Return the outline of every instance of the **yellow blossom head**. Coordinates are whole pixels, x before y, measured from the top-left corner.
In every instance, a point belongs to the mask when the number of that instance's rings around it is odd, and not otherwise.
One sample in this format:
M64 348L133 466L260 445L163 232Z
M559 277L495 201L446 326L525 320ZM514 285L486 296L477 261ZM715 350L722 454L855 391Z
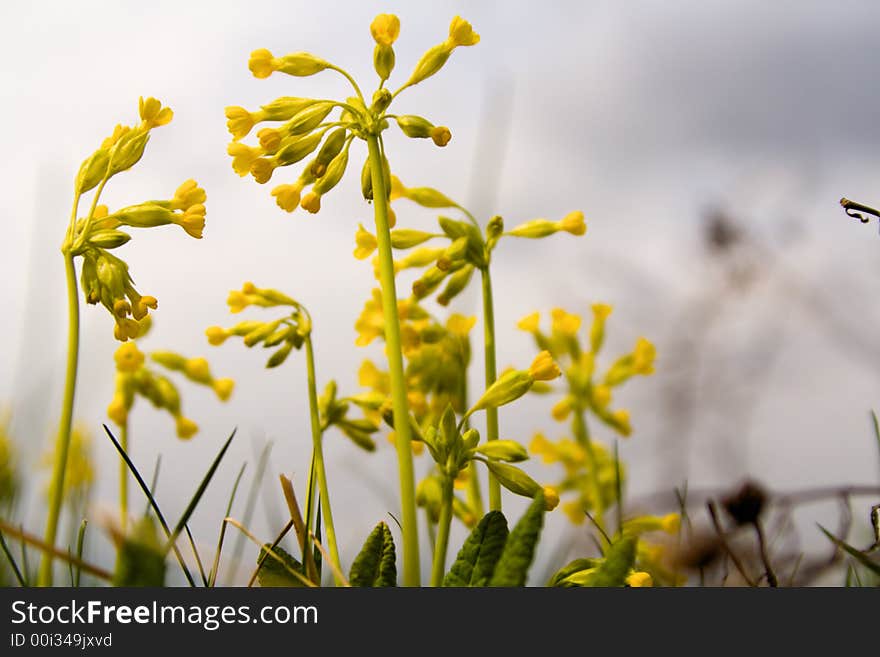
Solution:
M174 209L178 209L185 210L195 205L204 204L206 200L206 193L204 189L198 186L198 183L194 179L189 179L180 185L175 192L174 197L171 202Z
M571 314L560 308L556 308L551 311L552 325L552 331L566 336L574 336L580 328L582 320L579 315Z
M458 313L454 313L447 319L446 327L450 332L460 337L466 337L474 326L476 322L476 316L467 317Z
M400 22L398 16L391 14L378 14L370 25L371 34L378 45L390 46L395 42L398 37L400 29Z
M302 208L313 214L319 213L321 206L321 195L313 191L309 191L302 199L300 205Z
M449 30L449 42L453 47L458 46L471 46L479 43L480 39L479 34L475 33L470 23L457 15L451 22Z
M225 115L227 119L227 127L234 140L237 141L243 138L250 132L254 125L254 119L251 113L243 107L235 106L225 107Z
M145 99L142 96L139 100L139 114L144 126L148 129L168 124L173 119L173 111L168 107L163 108L160 101L152 97Z
M248 68L255 77L261 79L269 77L276 69L272 53L267 49L259 49L252 52L249 59Z
M451 132L447 126L436 126L431 128L429 132L431 138L437 147L444 147L448 144L452 137Z
M660 522L662 531L671 534L675 534L679 532L681 525L681 518L679 513L671 513L661 517Z
M125 372L129 373L134 372L141 368L145 359L144 355L133 342L126 342L119 347L114 354L117 370L121 372Z
M113 398L107 409L107 414L109 418L119 426L123 426L127 421L129 409L123 394L116 393Z
M557 491L552 487L546 486L542 488L545 500L545 507L547 511L552 511L559 503L560 499Z
M181 415L176 417L175 421L178 438L185 439L191 438L198 430L198 425L191 420Z
M220 400L224 401L228 400L231 395L235 385L233 380L229 378L222 378L213 380L212 387Z
M613 308L611 305L603 303L597 303L592 305L592 309L595 319L602 321L606 320L608 316L612 313Z
M568 395L559 400L551 409L551 414L554 419L560 422L565 421L572 411L572 398Z
M368 258L376 249L378 245L376 237L364 228L362 223L358 223L358 228L355 236L356 248L354 251L354 257L360 260Z
M536 381L548 381L556 378L561 375L561 371L549 352L545 350L539 353L530 366L528 372L532 379Z
M526 332L534 334L539 330L540 314L536 311L520 319L516 327Z
M649 573L642 571L636 571L627 576L625 580L626 585L630 587L653 587L653 579Z
M654 363L656 356L656 348L650 341L641 336L637 341L633 354L633 371L638 374L647 375L654 373Z
M274 161L268 158L258 157L250 164L250 172L256 182L260 184L264 184L270 180L276 165Z
M288 212L293 212L298 206L300 202L301 187L294 184L284 184L275 187L270 194L275 197L277 205L284 210Z
M583 212L579 211L574 211L565 216L559 223L561 230L568 232L574 235L583 235L586 231L586 226Z
M204 357L186 359L183 364L183 370L187 377L194 381L202 383L211 383L210 367L208 362Z
M218 326L212 326L205 330L208 341L211 345L218 346L225 342L231 334L228 330Z

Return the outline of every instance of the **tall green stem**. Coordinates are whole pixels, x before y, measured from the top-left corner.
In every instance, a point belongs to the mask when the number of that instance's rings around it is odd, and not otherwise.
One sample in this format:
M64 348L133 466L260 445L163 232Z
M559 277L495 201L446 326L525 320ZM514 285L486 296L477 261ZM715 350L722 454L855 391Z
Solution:
M307 367L308 391L315 467L320 493L322 516L326 532L329 554L334 566L333 570L337 585L343 585L338 579L337 572L341 571L336 535L330 503L326 472L324 464L322 444L322 432L319 420L314 357L311 336L305 338L305 344Z
M583 410L575 407L572 422L572 430L576 440L586 451L587 463L590 473L590 483L592 490L592 497L596 506L594 510L594 519L597 525L604 531L604 521L605 501L603 497L595 455L592 443L583 414Z
M388 358L401 494L401 518L403 542L403 582L405 586L420 586L420 571L414 473L409 412L401 346L400 330L388 215L388 205L380 147L378 137L370 134L367 138L374 200L373 204L376 228L387 354Z
M488 265L481 269L484 330L485 384L487 390L497 379L497 371L495 347L495 334L494 307L491 280ZM500 511L502 507L500 484L490 471L489 476L489 501L490 509ZM494 407L486 408L487 440L497 440L499 436L498 410Z
M68 301L68 334L66 376L59 429L56 441L54 466L49 492L49 508L44 538L45 545L54 547L56 539L63 497L64 484L69 450L78 364L79 334L79 311L78 290L73 255L64 251ZM42 586L51 586L53 578L53 554L44 551L41 558L37 582Z
M126 530L128 517L127 518L128 508L128 469L124 460L120 458L119 484L121 527L123 534ZM129 453L128 436L128 423L126 420L120 428L120 443L123 449L127 454Z
M452 515L453 499L453 479L444 473L442 480L442 495L437 537L434 549L431 586L437 587L442 585L446 559Z

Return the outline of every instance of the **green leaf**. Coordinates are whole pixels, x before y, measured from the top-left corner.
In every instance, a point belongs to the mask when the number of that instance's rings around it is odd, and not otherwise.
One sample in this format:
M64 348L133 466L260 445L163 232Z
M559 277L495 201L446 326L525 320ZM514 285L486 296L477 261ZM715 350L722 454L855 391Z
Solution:
M160 587L164 585L166 568L165 551L159 540L154 519L150 516L144 516L134 526L130 535L123 538L118 553L116 567L112 582L113 586L144 587Z
M486 514L472 531L461 548L455 561L443 581L443 587L482 587L488 585L504 548L509 533L506 519L500 511L494 510Z
M349 577L350 584L354 587L391 587L396 586L397 577L395 548L392 536L388 527L384 522L380 522L368 536L361 551L352 564Z
M619 587L624 585L626 578L634 563L636 555L637 538L626 536L617 540L608 548L605 558L597 568L588 585L592 587Z
M570 581L566 581L569 577L578 573L595 569L601 563L601 559L587 558L579 558L572 561L555 573L547 583L547 587L561 587L576 586L578 585Z
M833 535L823 527L819 525L820 530L838 547L846 552L867 569L876 575L880 575L880 564L874 561L866 554Z
M538 542L543 523L544 514L546 509L543 491L539 491L535 496L532 503L510 533L489 584L495 587L518 587L525 586L528 570L534 557L535 548Z
M299 573L304 573L302 564L278 545L274 547L267 543L261 549L258 561L261 564L257 575L261 587L303 587L303 582L290 572L292 570ZM267 551L271 548L271 553Z

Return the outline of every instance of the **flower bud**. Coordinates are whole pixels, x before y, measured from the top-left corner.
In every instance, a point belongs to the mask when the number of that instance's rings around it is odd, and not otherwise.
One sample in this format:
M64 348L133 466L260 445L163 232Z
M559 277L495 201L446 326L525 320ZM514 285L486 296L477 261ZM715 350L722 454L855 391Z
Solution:
M536 239L545 237L556 233L559 229L558 223L545 219L535 219L523 223L515 227L507 233L508 235L525 238Z
M491 460L487 462L487 467L499 482L504 487L515 494L529 498L533 498L537 495L544 492L542 487L526 473L517 467L496 461Z
M476 448L475 451L491 459L509 462L518 462L526 460L529 458L527 450L518 442L511 440L491 440L481 446Z
M317 102L312 98L289 97L281 97L269 103L261 106L260 116L261 120L276 121L286 121L292 118L309 106Z
M175 371L181 371L184 369L187 358L173 352L163 351L151 353L151 359L166 368Z
M355 236L356 246L354 253L354 257L360 260L367 259L376 249L378 244L375 236L364 228L360 222Z
M284 126L284 130L291 135L299 135L308 133L315 129L328 115L334 109L334 104L329 101L316 101L301 111L288 122Z
M377 116L382 114L386 110L393 100L393 95L387 88L381 88L374 93L370 110L371 113Z
M447 126L436 126L430 130L429 135L437 147L444 147L448 144L452 137L451 132Z
M346 142L347 129L343 128L339 128L330 133L318 153L311 167L311 173L317 178L323 176L330 162L340 153Z
M83 162L80 168L75 181L75 188L77 192L81 194L86 192L98 185L105 176L107 172L109 163L109 150L102 148L97 150L88 158Z
M413 229L406 229L402 228L391 231L391 244L394 249L408 249L419 245L436 236L435 234Z
M496 408L516 400L526 394L535 380L528 371L518 370L512 370L501 375L483 394L468 412L468 416L479 410L487 408Z
M334 157L330 162L327 167L326 173L314 184L312 191L319 195L324 195L336 186L343 176L348 164L348 149L345 149Z
M297 52L283 56L275 66L275 70L294 76L301 77L311 76L326 69L330 64L314 55L304 52Z
M287 358L293 348L293 342L286 342L281 345L281 347L271 355L266 364L266 368L273 368L282 364Z
M460 294L466 287L470 281L475 268L471 265L467 265L450 275L446 286L442 292L437 296L437 303L443 306L447 306L451 300Z
M87 239L88 243L94 246L106 249L114 249L127 243L132 238L129 234L116 230L99 230L91 233Z
M426 270L424 274L412 284L412 291L414 296L418 299L424 298L437 288L447 275L447 272L440 270L437 266L433 266Z
M551 355L548 351L541 351L534 360L528 371L533 380L538 381L548 381L561 376L561 370L554 361Z
M422 117L414 115L402 115L396 117L396 121L400 129L407 137L414 138L427 138L431 136L431 131L435 126L430 122Z
M386 46L390 46L395 42L398 37L400 29L400 22L398 16L391 14L380 14L375 17L370 26L370 32L377 44Z
M423 54L410 77L404 86L409 87L417 84L438 72L446 62L454 49L446 43L442 43L431 48Z
M374 68L381 81L384 81L388 79L395 66L396 60L394 51L392 47L378 42L374 48L373 57Z

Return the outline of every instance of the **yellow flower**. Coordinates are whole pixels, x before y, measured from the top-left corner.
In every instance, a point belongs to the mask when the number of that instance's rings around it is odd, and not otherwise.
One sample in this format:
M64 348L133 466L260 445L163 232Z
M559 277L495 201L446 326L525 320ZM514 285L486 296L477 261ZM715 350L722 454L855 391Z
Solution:
M224 401L228 400L231 395L235 385L233 380L229 378L222 378L213 381L212 386L218 398Z
M592 309L594 316L597 320L605 320L612 312L613 308L611 305L602 303L597 303L592 305Z
M227 119L227 127L236 142L244 137L250 132L254 125L254 118L251 112L242 107L235 106L225 107L225 115Z
M387 394L390 389L390 382L389 375L379 370L371 360L364 360L358 372L358 380L360 386L372 389Z
M548 486L543 487L543 491L545 499L545 507L547 511L552 511L559 503L559 496L555 488Z
M171 208L177 210L186 210L197 205L204 204L206 200L206 193L204 189L200 188L195 180L189 179L180 185L175 192L174 197L171 201Z
M625 582L629 587L653 587L653 579L649 573L642 571L637 571L627 575Z
M606 385L594 385L591 390L592 394L591 400L596 407L601 408L605 408L610 404L612 396L610 387Z
M632 431L629 412L625 409L620 409L615 411L611 414L611 418L616 429L624 436L629 436Z
M378 14L370 26L371 33L376 43L381 45L390 46L395 42L398 37L400 28L400 22L398 16L391 14Z
M552 323L552 332L568 336L574 336L580 328L582 320L580 316L568 313L564 310L560 308L556 308L551 311Z
M549 352L545 350L539 353L529 368L529 373L533 380L538 381L548 381L556 378L561 375L561 371Z
M182 439L187 439L192 437L198 430L198 425L191 420L179 414L175 419L177 435Z
M223 344L231 334L228 330L218 326L211 326L205 332L210 344L216 346Z
M539 312L534 312L519 320L516 327L528 333L536 333L539 329L540 316Z
M448 127L442 126L436 126L430 129L430 136L437 147L444 147L448 144L452 137L451 132Z
M139 114L144 126L148 129L168 124L173 119L173 111L168 107L162 108L160 100L150 97L145 100L142 96L139 100Z
M201 383L210 384L212 380L210 372L210 367L208 361L204 358L196 358L186 359L183 365L183 371L187 377L194 381Z
M117 392L108 406L107 413L108 417L114 422L121 427L127 422L128 412L129 410L125 398L121 393Z
M251 300L244 293L234 290L229 293L227 300L230 310L230 312L234 314L242 311L251 304Z
M355 343L358 346L365 346L369 344L376 338L384 335L384 318L382 306L381 293L378 289L374 289L372 298L366 302L363 310L355 324L355 328L358 333Z
M661 517L660 522L662 531L671 534L675 534L679 532L681 524L681 518L679 513L671 513Z
M551 414L554 419L561 422L565 420L570 414L572 410L572 401L571 397L567 395L558 401L551 409Z
M376 237L364 228L362 223L358 223L358 229L355 236L356 248L354 251L354 257L360 260L368 258L377 248L377 241Z
M401 198L405 198L407 193L407 188L403 184L398 177L392 174L391 177L391 187L389 197L389 201L393 201Z
M250 165L250 172L256 182L263 185L271 179L273 172L277 165L274 160L261 157L257 157Z
M654 361L656 357L656 348L650 341L641 336L637 341L635 349L633 353L633 372L637 374L648 375L654 373Z
M313 214L320 212L321 202L321 195L313 191L311 191L302 198L300 205L302 208Z
M255 148L242 143L232 142L227 149L227 153L233 157L232 164L233 169L238 175L243 177L250 172L252 164L263 154L261 149Z
M542 456L543 463L550 464L558 460L555 446L541 433L536 433L533 438L529 446L529 450L533 453Z
M188 235L197 239L202 239L205 225L205 215L206 209L204 205L199 203L192 205L186 209L183 215L175 215L175 223L181 226Z
M586 228L583 211L574 211L565 216L559 223L560 229L575 235L582 235L586 232Z
M467 317L458 313L454 313L447 319L446 327L449 332L463 338L467 336L476 323L476 316Z
M579 500L564 503L562 506L562 510L573 524L578 525L583 524L586 518L582 504Z
M276 202L279 207L288 212L293 212L298 206L300 202L300 197L302 186L301 184L284 184L275 187L270 194L276 198Z
M451 47L462 46L471 46L479 43L480 39L479 34L475 33L470 23L457 15L452 21L450 25L448 42Z
M273 57L272 53L267 49L258 49L251 53L248 65L249 69L255 77L261 79L269 77L277 68L276 61Z
M133 342L126 342L117 349L114 355L117 370L121 372L134 372L141 368L145 359L144 355Z

